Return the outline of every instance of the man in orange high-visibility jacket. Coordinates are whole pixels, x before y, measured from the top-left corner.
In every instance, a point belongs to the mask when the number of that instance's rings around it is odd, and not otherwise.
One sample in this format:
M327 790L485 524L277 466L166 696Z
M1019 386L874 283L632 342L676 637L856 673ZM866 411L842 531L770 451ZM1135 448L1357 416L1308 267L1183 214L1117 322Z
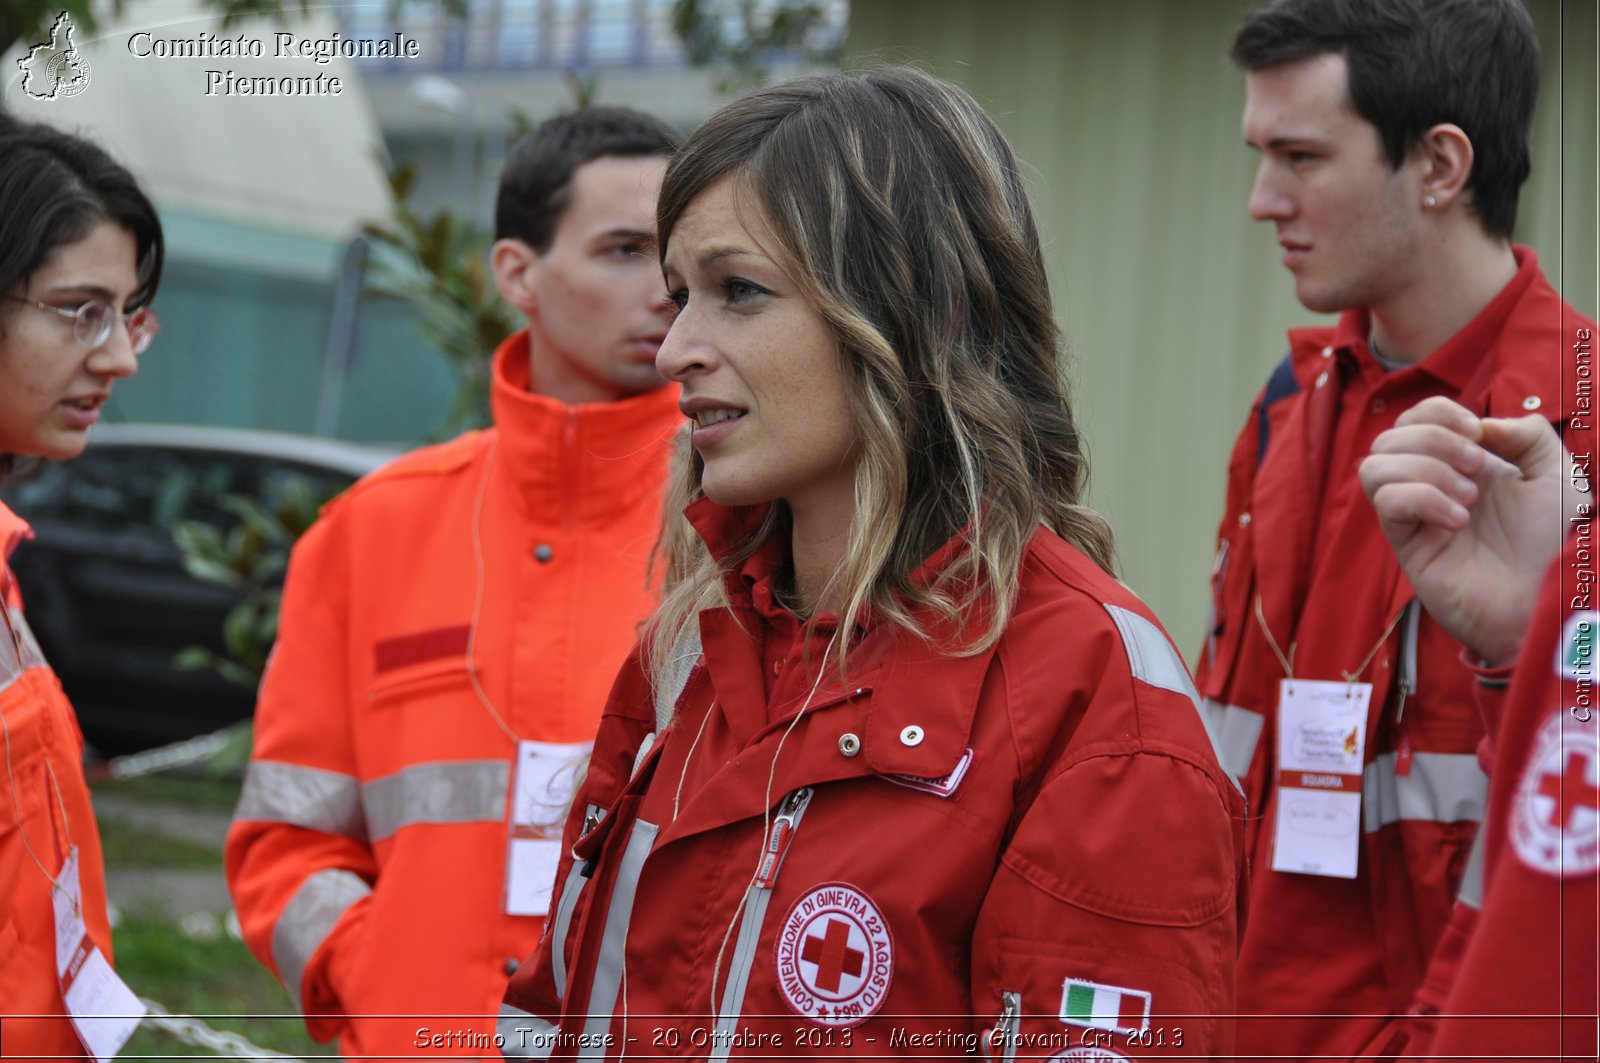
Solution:
M611 683L655 598L649 562L658 533L670 442L682 418L653 361L671 317L653 247L656 195L677 134L654 118L618 108L593 108L548 121L513 149L500 183L492 264L499 291L529 322L495 351L491 392L494 426L408 455L366 478L328 506L293 552L283 603L279 639L260 692L253 758L227 846L226 871L247 943L294 997L314 1038L338 1038L344 1057L493 1057L494 1015L518 959L532 953L548 910L563 808Z

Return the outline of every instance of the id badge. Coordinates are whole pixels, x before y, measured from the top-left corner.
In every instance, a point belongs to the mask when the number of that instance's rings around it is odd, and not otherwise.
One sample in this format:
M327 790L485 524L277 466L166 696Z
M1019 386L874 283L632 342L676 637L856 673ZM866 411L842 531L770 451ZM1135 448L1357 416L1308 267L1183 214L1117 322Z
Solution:
M113 970L102 952L89 937L83 916L77 847L73 847L52 890L58 981L70 1019L88 1054L103 1063L109 1063L126 1043L147 1012L143 1004Z
M561 839L566 814L593 743L548 743L521 740L518 745L510 802L507 860L504 893L505 912L510 915L545 916L549 912L555 877L561 854Z
M1350 879L1356 877L1362 832L1361 798L1368 709L1372 690L1371 683L1298 680L1281 680L1277 736L1277 804L1271 865L1272 870Z

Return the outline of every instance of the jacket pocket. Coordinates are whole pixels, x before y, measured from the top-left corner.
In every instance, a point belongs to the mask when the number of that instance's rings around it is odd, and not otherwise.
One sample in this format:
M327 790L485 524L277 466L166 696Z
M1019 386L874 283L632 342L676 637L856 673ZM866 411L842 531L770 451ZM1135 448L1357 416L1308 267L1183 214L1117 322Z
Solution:
M368 688L367 697L370 706L375 709L385 709L402 705L415 696L469 686L472 681L472 671L464 657L454 656L402 667L378 675Z

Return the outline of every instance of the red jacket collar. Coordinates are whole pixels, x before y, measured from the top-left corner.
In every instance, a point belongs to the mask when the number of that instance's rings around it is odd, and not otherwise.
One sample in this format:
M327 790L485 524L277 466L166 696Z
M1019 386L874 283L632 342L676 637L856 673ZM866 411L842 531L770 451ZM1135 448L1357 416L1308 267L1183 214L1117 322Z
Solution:
M1556 343L1574 324L1563 320L1562 300L1542 275L1535 250L1515 244L1512 251L1519 268L1513 278L1470 322L1416 366L1396 372L1421 371L1435 377L1464 404L1490 416L1520 416L1532 408L1542 411L1553 420L1559 420L1562 408L1557 358L1526 358L1530 345L1549 340ZM1296 377L1302 388L1310 389L1329 363L1329 353L1343 356L1359 366L1378 369L1367 342L1371 325L1367 309L1345 311L1331 331L1325 328L1291 330L1291 353Z
M935 777L950 771L965 752L973 715L995 645L976 655L955 656L940 648L949 631L925 615L918 615L935 636L934 646L894 625L876 623L870 609L857 620L863 634L852 654L851 682L872 690L863 736L863 760L870 769L880 773ZM733 614L744 622L761 622L767 609L778 609L771 596L771 579L790 556L786 537L775 535L732 568L726 586ZM701 497L683 511L716 559L725 563L736 555L767 516L768 506L724 507ZM913 573L912 581L926 584L968 547L959 533L934 553ZM926 736L916 745L906 745L901 734L913 725ZM837 681L833 676L824 676L823 689L832 689ZM746 652L759 652L759 643L751 641Z
M18 545L25 540L30 540L35 536L29 524L11 510L4 503L0 501L0 562L9 557Z
M499 439L496 467L514 482L517 494L533 513L555 517L574 515L580 523L604 522L662 487L666 450L685 420L677 407L678 389L671 385L621 401L573 406L529 391L531 356L527 330L510 335L494 353L490 401Z

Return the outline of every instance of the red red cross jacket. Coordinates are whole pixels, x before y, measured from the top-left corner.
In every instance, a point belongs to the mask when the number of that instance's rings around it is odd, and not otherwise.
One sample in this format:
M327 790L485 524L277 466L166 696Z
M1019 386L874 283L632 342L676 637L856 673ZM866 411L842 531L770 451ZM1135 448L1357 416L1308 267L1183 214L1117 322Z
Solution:
M1240 1055L1380 1055L1401 1050L1404 1022L1449 919L1488 789L1476 752L1483 733L1471 671L1461 661L1461 648L1422 612L1407 609L1413 597L1356 479L1355 467L1400 413L1431 395L1444 393L1484 416L1520 416L1535 409L1562 426L1568 404L1561 385L1568 346L1580 330L1595 326L1565 304L1540 273L1533 251L1518 247L1519 273L1475 319L1419 364L1386 372L1367 349L1368 315L1349 311L1334 328L1292 331L1289 353L1259 396L1233 451L1213 578L1213 615L1195 679L1225 767L1242 779L1249 802L1250 925L1242 943L1238 979L1239 1012L1275 1017L1241 1020L1237 1038ZM1300 679L1338 680L1350 671L1373 685L1365 745L1358 874L1351 880L1272 871L1276 710L1284 667L1264 632L1268 630Z
M1596 706L1596 652L1600 615L1596 610L1593 506L1588 520L1581 521L1547 577L1504 710L1491 730L1495 749L1485 843L1481 907L1442 1013L1432 1050L1437 1058L1596 1059L1600 1000L1597 914L1600 908L1600 707ZM1593 420L1585 443L1567 442L1592 478Z
M1091 1044L1129 1056L1229 1054L1241 799L1210 748L1185 667L1164 632L1130 592L1053 534L1040 529L1025 551L1016 612L998 644L974 656L944 656L891 625L866 623L843 685L831 663L816 680L821 641L803 647L801 625L773 602L772 578L787 549L770 543L727 577L731 607L699 615L703 654L666 729L657 737L651 689L637 659L622 671L606 708L589 775L568 822L557 909L537 954L512 981L498 1031L509 1058L565 1057L580 1052L710 1056L963 1054L985 1045L999 1058L1042 1058ZM688 512L715 554L737 541L750 515L699 501Z

